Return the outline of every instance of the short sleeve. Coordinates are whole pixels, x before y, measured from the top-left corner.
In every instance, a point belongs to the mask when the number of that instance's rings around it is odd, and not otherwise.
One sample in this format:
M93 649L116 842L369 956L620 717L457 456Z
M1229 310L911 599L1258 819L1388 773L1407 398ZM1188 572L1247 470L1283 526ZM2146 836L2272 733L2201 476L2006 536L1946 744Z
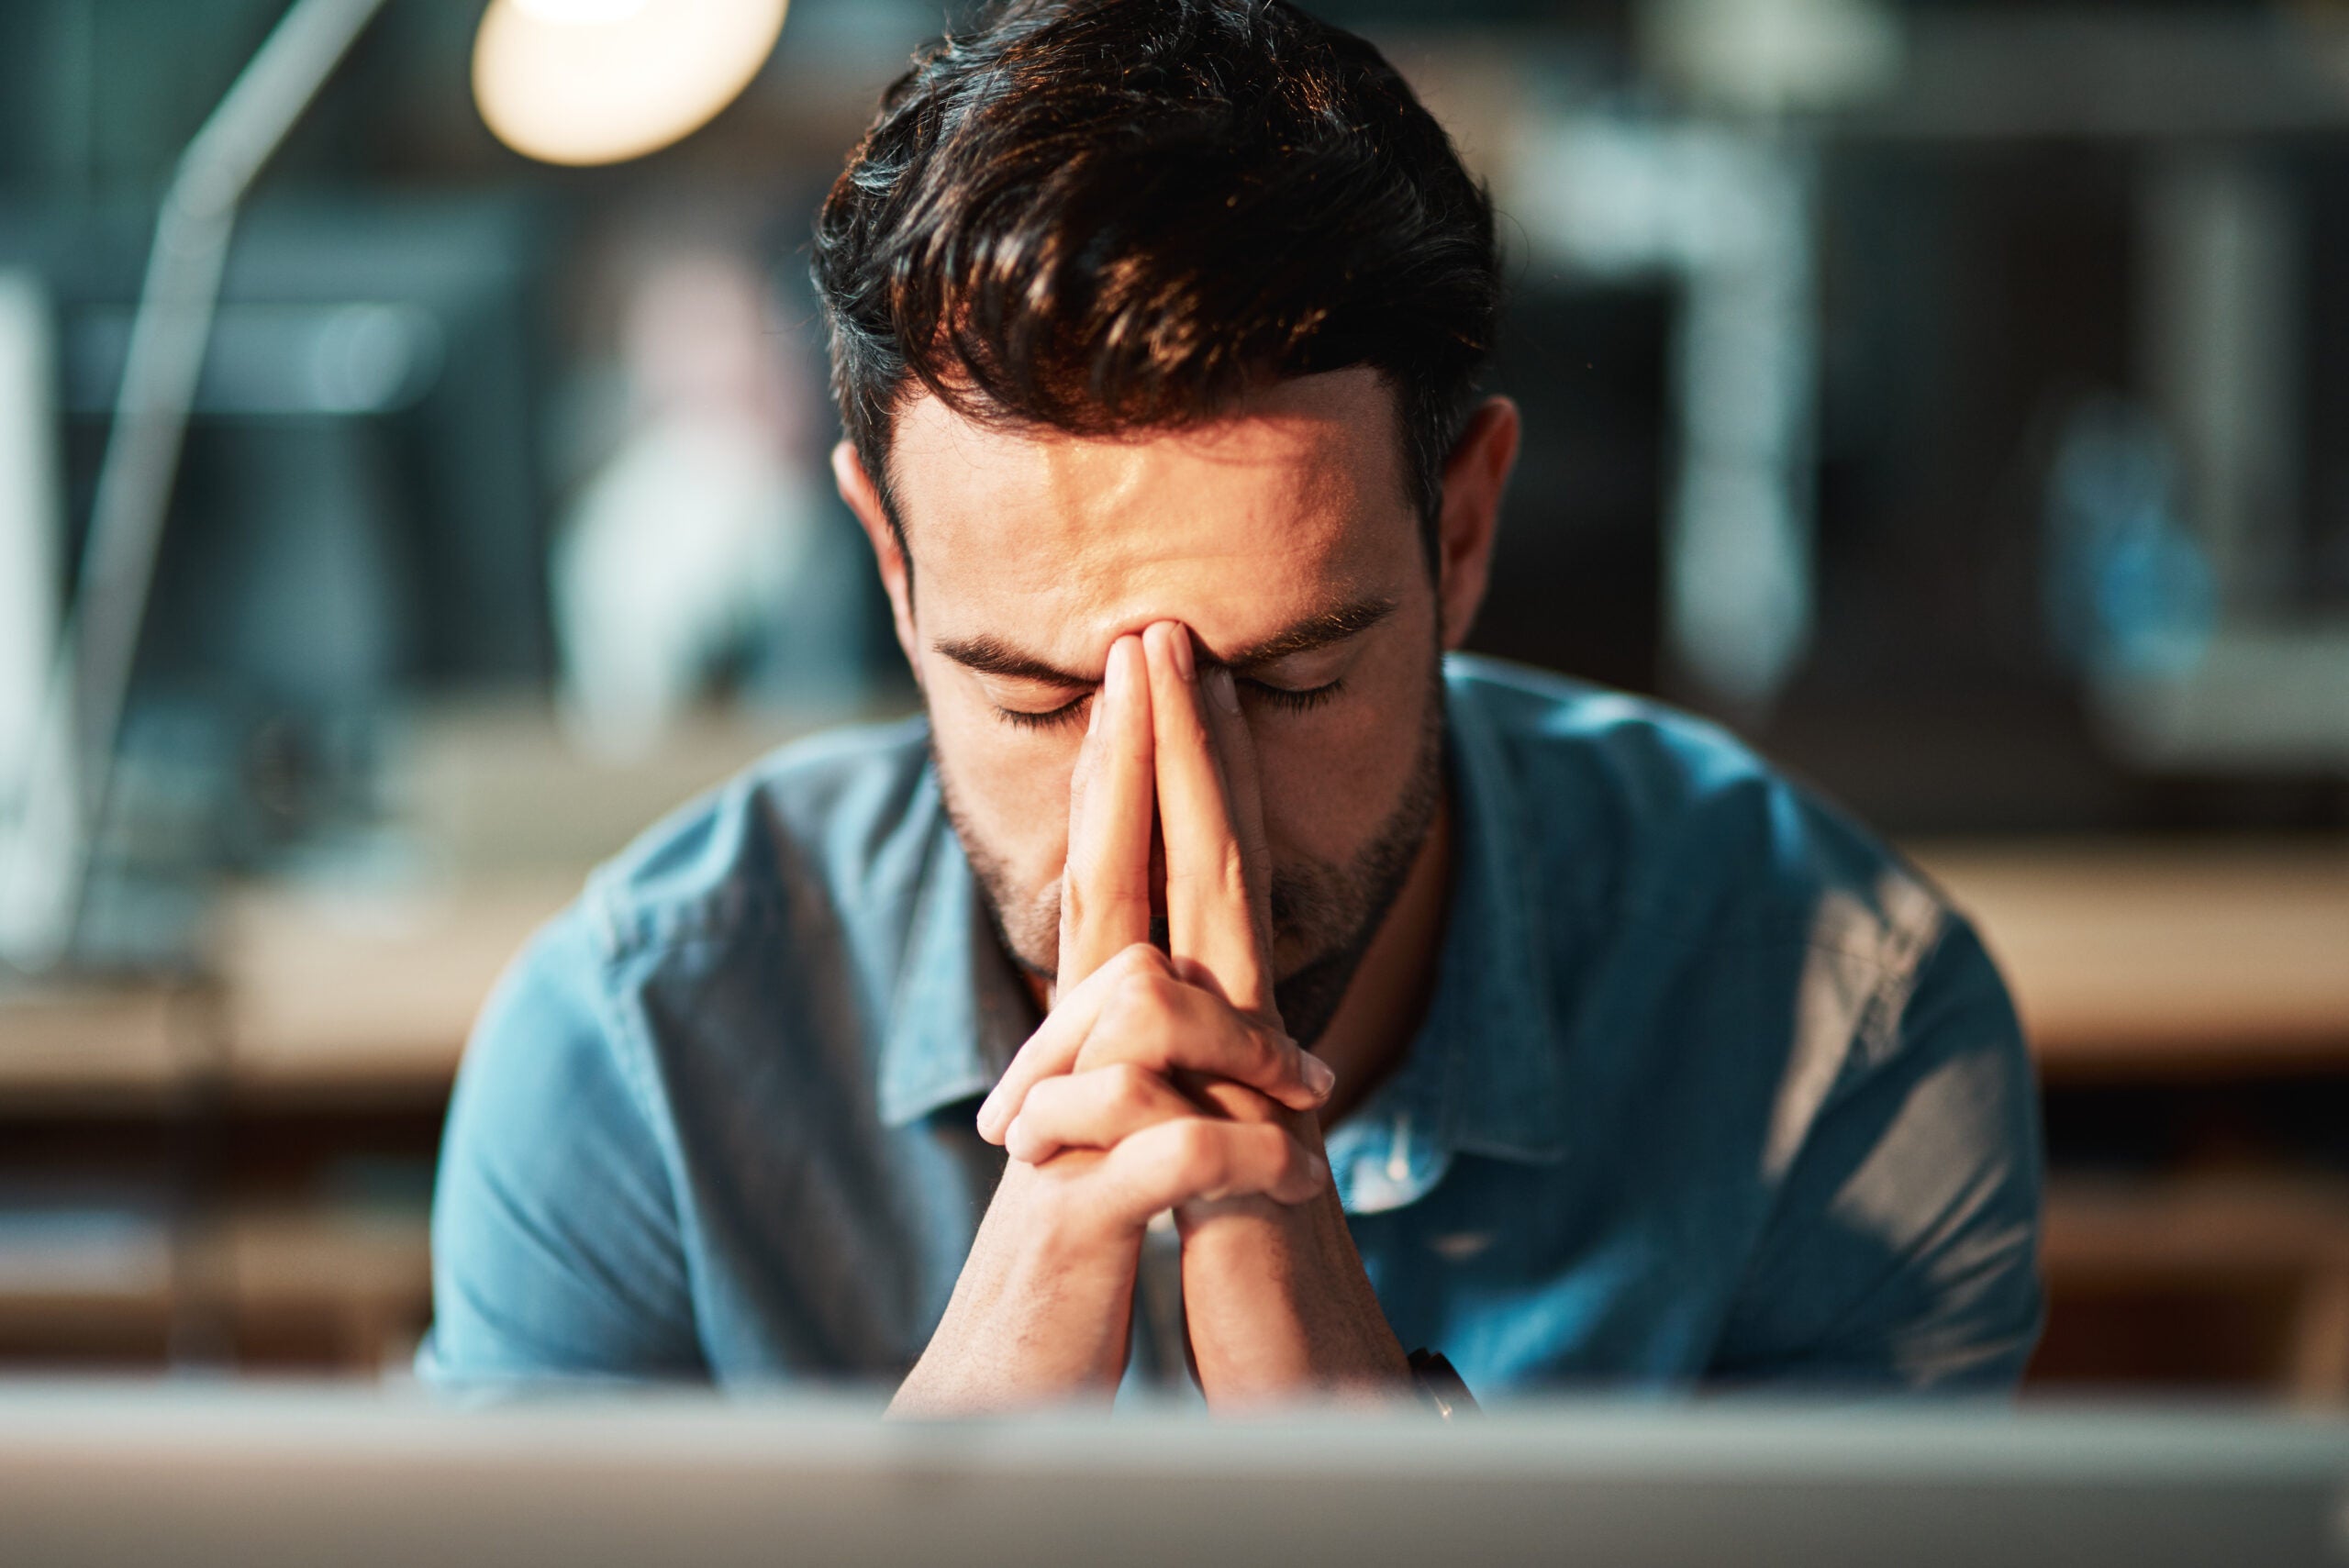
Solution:
M1711 1374L1728 1383L1780 1382L1830 1386L1990 1391L2012 1387L2036 1342L2043 1307L2037 1260L2042 1179L2041 1136L2033 1077L2020 1026L2002 982L1971 927L1953 915L1913 981L1892 1038L1875 1046L1860 1040L1788 1169L1733 1307Z
M640 1085L631 1082L626 1040L607 996L607 966L583 910L575 907L542 930L508 970L482 1014L464 1056L444 1134L432 1214L434 1324L417 1359L424 1380L446 1387L565 1379L647 1379L704 1376L671 1179Z

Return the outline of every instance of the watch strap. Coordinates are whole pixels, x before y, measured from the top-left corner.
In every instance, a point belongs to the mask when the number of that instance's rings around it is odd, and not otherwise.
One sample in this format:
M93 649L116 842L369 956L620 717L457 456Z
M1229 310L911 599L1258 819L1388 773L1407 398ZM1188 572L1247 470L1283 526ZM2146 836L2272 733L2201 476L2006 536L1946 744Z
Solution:
M1417 1393L1433 1412L1445 1420L1481 1414L1480 1408L1461 1377L1443 1353L1423 1348L1410 1353L1408 1362Z

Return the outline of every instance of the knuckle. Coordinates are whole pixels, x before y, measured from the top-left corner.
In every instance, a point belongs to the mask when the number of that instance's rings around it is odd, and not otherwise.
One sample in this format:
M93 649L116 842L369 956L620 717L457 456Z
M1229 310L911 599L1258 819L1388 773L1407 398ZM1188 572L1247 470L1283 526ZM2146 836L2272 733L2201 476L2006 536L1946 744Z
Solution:
M1041 1080L1030 1086L1020 1101L1017 1118L1032 1125L1041 1118L1054 1114L1062 1096L1065 1078L1056 1077Z
M1174 999L1163 976L1140 972L1121 983L1103 1009L1101 1033L1116 1038L1123 1050L1154 1053L1170 1034L1174 1020Z
M1140 973L1163 970L1166 963L1165 955L1149 941L1137 941L1129 944L1119 951L1112 962L1119 966L1121 978Z
M1148 1007L1151 995L1145 973L1130 966L1117 979L1104 1003L1102 1017L1105 1022L1113 1019L1122 1021Z
M1168 1009L1174 1006L1181 984L1162 962L1136 971L1131 984L1136 995L1156 1008Z
M1099 1024L1074 1062L1075 1072L1103 1071L1116 1064L1147 1060L1151 1056L1146 1015L1128 1006L1116 1006L1104 1011Z
M1141 1066L1130 1062L1118 1062L1103 1070L1109 1076L1108 1095L1112 1109L1129 1112L1141 1112L1150 1107L1154 1101L1152 1078Z
M1293 1048L1286 1036L1259 1025L1249 1025L1242 1033L1247 1059L1259 1080L1278 1080L1297 1076L1297 1064L1293 1060Z

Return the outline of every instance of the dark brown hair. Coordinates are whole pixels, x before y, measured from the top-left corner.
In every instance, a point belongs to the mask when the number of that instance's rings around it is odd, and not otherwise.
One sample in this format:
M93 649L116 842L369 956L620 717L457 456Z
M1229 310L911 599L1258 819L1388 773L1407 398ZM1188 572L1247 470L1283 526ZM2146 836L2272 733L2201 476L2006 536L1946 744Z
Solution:
M1438 124L1375 49L1280 0L1016 0L989 11L978 30L930 45L893 85L822 206L811 271L829 330L833 391L844 427L896 522L886 465L893 415L916 383L970 417L1097 435L1212 418L1245 392L1280 379L1360 365L1376 369L1395 392L1412 500L1431 535L1445 459L1458 436L1492 338L1499 284L1491 204Z

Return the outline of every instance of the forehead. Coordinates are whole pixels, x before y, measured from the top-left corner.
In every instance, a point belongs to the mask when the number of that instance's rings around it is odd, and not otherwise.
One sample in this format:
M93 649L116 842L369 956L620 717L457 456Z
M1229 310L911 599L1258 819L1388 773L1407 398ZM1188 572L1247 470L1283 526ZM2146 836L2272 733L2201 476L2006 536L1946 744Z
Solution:
M890 456L892 482L915 570L918 611L926 637L986 632L1016 637L1023 646L1082 664L1120 632L1168 617L1186 621L1213 647L1234 646L1338 599L1396 589L1395 574L1418 563L1417 520L1407 498L1392 394L1373 371L1353 369L1280 383L1223 417L1197 427L1110 438L988 428L923 395L900 413Z

